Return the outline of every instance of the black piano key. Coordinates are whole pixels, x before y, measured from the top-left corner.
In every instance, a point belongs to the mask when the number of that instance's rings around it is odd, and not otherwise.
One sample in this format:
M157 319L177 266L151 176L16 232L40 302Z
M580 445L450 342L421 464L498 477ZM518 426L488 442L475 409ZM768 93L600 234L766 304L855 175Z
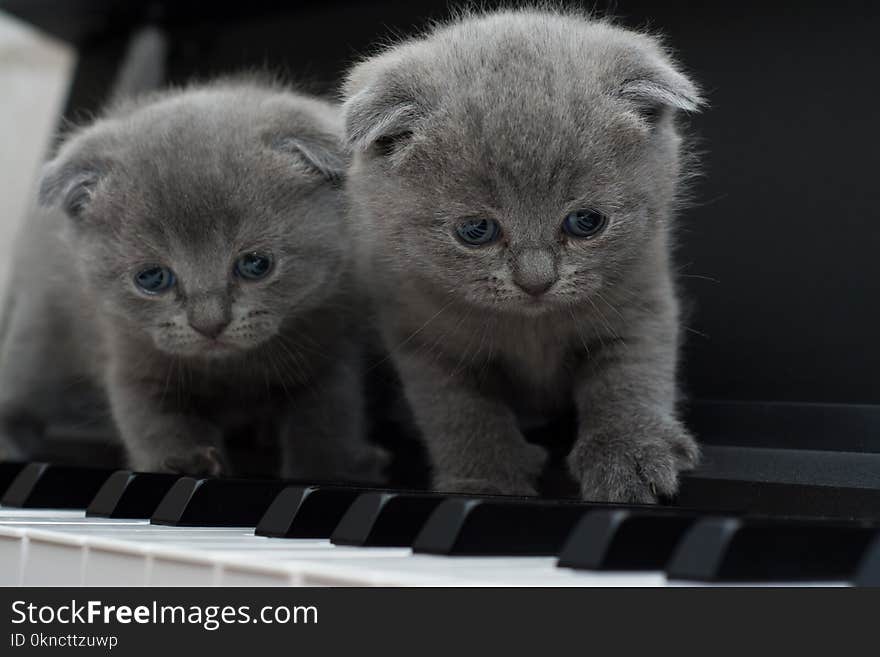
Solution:
M768 582L835 581L847 580L853 576L861 559L878 530L873 525L804 519L757 519L717 517L700 520L687 532L678 545L666 568L667 577L671 579L716 582Z
M15 478L27 464L24 462L5 461L0 463L0 498L4 495Z
M700 515L694 512L659 509L654 510L630 509L598 509L588 513L577 523L560 552L558 566L578 569L623 571L662 570L670 558L676 546L688 529L700 519Z
M854 582L857 586L874 587L880 586L880 536L876 536L867 549L858 567Z
M754 515L783 516L805 516L821 518L880 520L880 488L856 487L799 483L756 481L748 479L728 479L685 474L681 476L680 489L675 502L682 506L717 512L739 512Z
M34 508L86 509L89 504L106 480L113 474L114 470L107 469L67 466L44 463L30 463L21 470L7 489L0 504L11 507Z
M339 486L289 486L279 493L257 525L255 535L284 538L328 538L334 530L349 507L364 490Z
M359 495L342 517L331 535L331 543L343 545L399 547L411 545L430 515L447 497L437 494L423 493L370 492Z
M279 481L232 479L199 479L181 476L170 488L151 517L151 524L182 526L254 527L280 491L289 484Z
M574 503L560 503L518 500L472 499L447 499L439 505L430 516L413 543L414 552L449 555L556 555L573 527L586 512L601 505Z
M87 508L86 515L92 517L147 519L151 517L167 493L180 476L172 474L135 472L123 470L116 472L107 479Z

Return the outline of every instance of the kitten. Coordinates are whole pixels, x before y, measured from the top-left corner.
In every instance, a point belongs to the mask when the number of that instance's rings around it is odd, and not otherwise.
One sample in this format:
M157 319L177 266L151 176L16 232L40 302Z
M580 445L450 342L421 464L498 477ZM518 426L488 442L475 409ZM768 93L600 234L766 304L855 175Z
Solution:
M524 439L524 428L575 409L578 431L566 463L584 499L647 502L676 491L678 473L697 462L698 446L676 416L676 364L679 341L678 304L670 267L670 231L686 160L674 115L700 107L700 93L655 38L575 14L522 10L468 16L387 49L353 67L343 87L346 135L354 151L347 187L359 215L359 257L381 317L381 328L432 458L436 489L532 495L548 454Z
M5 423L46 416L40 405L65 396L62 390L70 380L103 392L133 469L215 475L236 473L236 463L227 463L226 440L244 429L256 441L264 427L280 432L281 476L295 478L380 481L384 454L365 441L359 363L359 308L352 284L344 195L340 183L346 164L338 106L264 82L227 80L120 103L95 122L71 135L44 171L39 195L45 208L32 219L17 261L13 303L0 374L0 406Z

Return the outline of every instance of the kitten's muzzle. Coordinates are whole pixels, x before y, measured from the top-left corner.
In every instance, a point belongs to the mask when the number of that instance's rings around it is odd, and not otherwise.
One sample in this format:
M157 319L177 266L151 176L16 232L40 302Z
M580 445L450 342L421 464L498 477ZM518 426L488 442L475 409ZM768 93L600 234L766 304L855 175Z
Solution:
M207 338L214 340L219 337L230 323L232 318L230 305L227 299L220 295L208 295L192 299L188 305L187 312L187 319L193 330Z
M558 281L558 272L554 256L550 251L543 249L531 248L520 251L515 257L513 263L513 281L521 289L530 295L536 297L543 295Z

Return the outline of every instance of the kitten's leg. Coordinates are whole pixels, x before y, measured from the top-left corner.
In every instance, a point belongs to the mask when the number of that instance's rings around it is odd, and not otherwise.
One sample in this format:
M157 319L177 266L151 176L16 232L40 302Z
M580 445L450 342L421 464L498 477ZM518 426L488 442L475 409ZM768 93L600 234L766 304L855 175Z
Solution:
M547 457L546 450L525 441L511 408L501 402L486 396L460 376L451 374L435 362L410 352L398 354L396 359L407 397L427 445L433 468L433 487L437 490L464 492L535 495L537 478L544 466Z
M363 403L362 378L353 360L341 362L310 384L291 401L286 411L281 430L281 476L285 478L310 480L347 481L380 484L385 481L384 470L390 459L383 449L367 442Z
M112 411L128 454L130 468L141 471L170 472L193 475L217 476L228 472L223 453L222 434L218 428L200 418L187 413L175 405L175 390L167 388L166 381L138 378L116 368L111 371L108 390Z
M575 395L579 418L578 436L568 459L571 472L580 483L582 497L587 500L650 503L676 492L679 472L696 466L699 454L697 443L675 415L675 368L676 348L674 335L667 341L614 341L606 346L587 363L576 384Z

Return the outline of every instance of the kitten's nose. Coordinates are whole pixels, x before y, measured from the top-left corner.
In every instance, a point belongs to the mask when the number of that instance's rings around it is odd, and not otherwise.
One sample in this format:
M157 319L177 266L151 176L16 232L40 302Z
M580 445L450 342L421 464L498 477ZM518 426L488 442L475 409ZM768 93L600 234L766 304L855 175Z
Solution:
M213 339L217 338L224 330L230 322L226 320L216 321L205 321L193 322L191 319L190 323L191 327L197 332L206 337Z
M217 338L231 322L231 310L227 301L221 295L211 295L193 299L189 306L187 315L190 326L197 332L206 337L213 339Z
M552 253L547 250L534 248L521 251L515 258L513 269L513 279L517 286L532 296L540 296L552 287L558 278L556 263Z

